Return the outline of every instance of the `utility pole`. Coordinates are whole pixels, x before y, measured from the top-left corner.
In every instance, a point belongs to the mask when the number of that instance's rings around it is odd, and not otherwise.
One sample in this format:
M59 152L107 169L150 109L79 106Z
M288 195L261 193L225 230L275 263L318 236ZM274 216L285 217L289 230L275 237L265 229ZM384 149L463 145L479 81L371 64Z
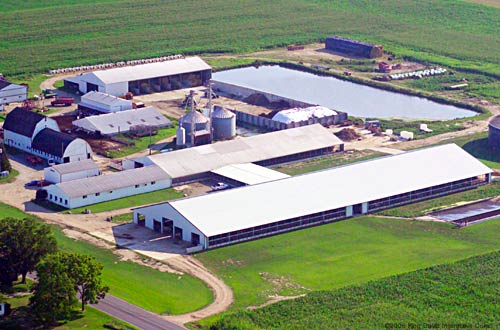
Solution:
M212 143L213 139L213 135L212 116L212 108L213 110L212 101L212 85L210 80L208 83L208 101L209 119L209 125L210 139L210 143Z

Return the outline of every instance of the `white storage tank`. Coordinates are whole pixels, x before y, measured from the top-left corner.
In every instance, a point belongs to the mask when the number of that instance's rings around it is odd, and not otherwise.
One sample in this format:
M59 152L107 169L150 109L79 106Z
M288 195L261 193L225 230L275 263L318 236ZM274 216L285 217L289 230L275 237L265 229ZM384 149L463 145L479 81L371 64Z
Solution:
M176 132L176 145L179 146L184 146L186 143L185 133L185 129L183 127L179 127Z
M214 106L214 110L212 114L212 118L213 134L215 140L233 139L236 135L236 115L228 109L218 106Z

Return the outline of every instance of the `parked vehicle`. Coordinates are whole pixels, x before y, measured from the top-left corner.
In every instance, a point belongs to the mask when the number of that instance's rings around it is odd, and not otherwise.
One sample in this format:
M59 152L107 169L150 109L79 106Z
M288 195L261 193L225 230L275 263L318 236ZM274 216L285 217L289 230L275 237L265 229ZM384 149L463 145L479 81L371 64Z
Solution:
M69 106L73 104L75 102L73 97L60 97L58 98L57 98L53 101L51 103L52 106Z
M25 184L25 187L36 187L38 184L39 180L33 180Z
M53 98L57 96L57 95L53 90L49 89L45 89L42 91L42 95L47 99L48 98Z
M229 185L225 183L221 182L219 182L211 186L211 189L215 191L221 190L225 190L225 189L229 188Z

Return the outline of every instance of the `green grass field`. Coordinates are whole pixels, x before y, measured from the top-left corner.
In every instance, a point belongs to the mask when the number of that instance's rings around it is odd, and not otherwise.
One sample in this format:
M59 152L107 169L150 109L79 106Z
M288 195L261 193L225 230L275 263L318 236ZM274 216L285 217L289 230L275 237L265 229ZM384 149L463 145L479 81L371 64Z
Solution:
M9 176L5 177L0 177L0 184L9 183L11 183L15 181L17 176L19 175L19 172L17 170L13 169L12 169L9 174Z
M500 74L499 61L500 9L453 0L416 2L410 0L377 2L365 0L312 1L289 0L286 6L276 1L241 1L235 4L220 0L201 4L194 0L165 2L160 0L126 1L113 0L99 1L66 0L62 1L34 0L22 1L4 0L0 17L0 47L3 51L0 72L9 75L21 75L44 72L52 68L145 57L171 53L185 53L242 52L287 44L320 41L333 33L383 44L388 50L414 58ZM203 19L198 15L186 15L203 12Z
M334 329L496 329L500 327L500 315L498 311L498 301L500 274L498 267L500 260L500 253L496 252L447 265L442 265L359 285L331 291L315 292L293 301L285 301L253 311L242 311L225 317L209 329L256 330L262 329L271 330L296 330L307 329L311 330Z
M110 293L138 306L156 313L180 314L196 310L210 303L213 299L212 292L200 280L188 275L181 276L160 271L128 261L122 261L110 250L97 247L93 245L64 236L60 228L54 225L53 229L60 250L81 253L93 256L104 265L103 276L103 283L110 287ZM17 209L0 203L0 214L4 217L24 218L27 214Z
M151 192L108 201L106 202L91 205L73 209L69 210L73 213L82 213L86 209L90 210L92 213L96 213L125 208L130 208L139 206L147 204L155 203L178 198L183 197L182 193L175 190L171 188L165 189Z
M197 255L200 260L234 289L235 299L233 309L262 304L271 295L294 295L320 290L328 290L366 282L439 264L452 262L472 256L482 254L499 249L498 241L500 237L500 220L495 220L458 230L450 224L368 217L362 217L293 232L210 251Z
M367 150L362 151L355 151L352 153L335 154L330 156L312 159L294 163L279 166L272 169L292 176L306 173L330 168L367 160L383 156L384 154Z
M124 157L143 150L148 149L149 145L152 145L164 139L174 136L177 124L177 121L172 120L173 126L172 128L164 128L158 130L158 134L151 137L147 136L136 139L132 139L127 137L123 135L115 137L118 139L128 143L135 143L131 146L123 147L119 150L112 150L107 153L110 158L117 158Z

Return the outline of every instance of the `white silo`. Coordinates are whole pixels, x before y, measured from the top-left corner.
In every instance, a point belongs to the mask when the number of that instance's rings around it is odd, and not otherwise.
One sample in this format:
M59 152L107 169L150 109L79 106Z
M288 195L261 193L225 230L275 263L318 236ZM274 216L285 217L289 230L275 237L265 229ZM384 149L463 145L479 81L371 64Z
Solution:
M213 135L215 140L233 139L236 135L236 116L234 113L227 109L216 105L212 114L212 119Z

